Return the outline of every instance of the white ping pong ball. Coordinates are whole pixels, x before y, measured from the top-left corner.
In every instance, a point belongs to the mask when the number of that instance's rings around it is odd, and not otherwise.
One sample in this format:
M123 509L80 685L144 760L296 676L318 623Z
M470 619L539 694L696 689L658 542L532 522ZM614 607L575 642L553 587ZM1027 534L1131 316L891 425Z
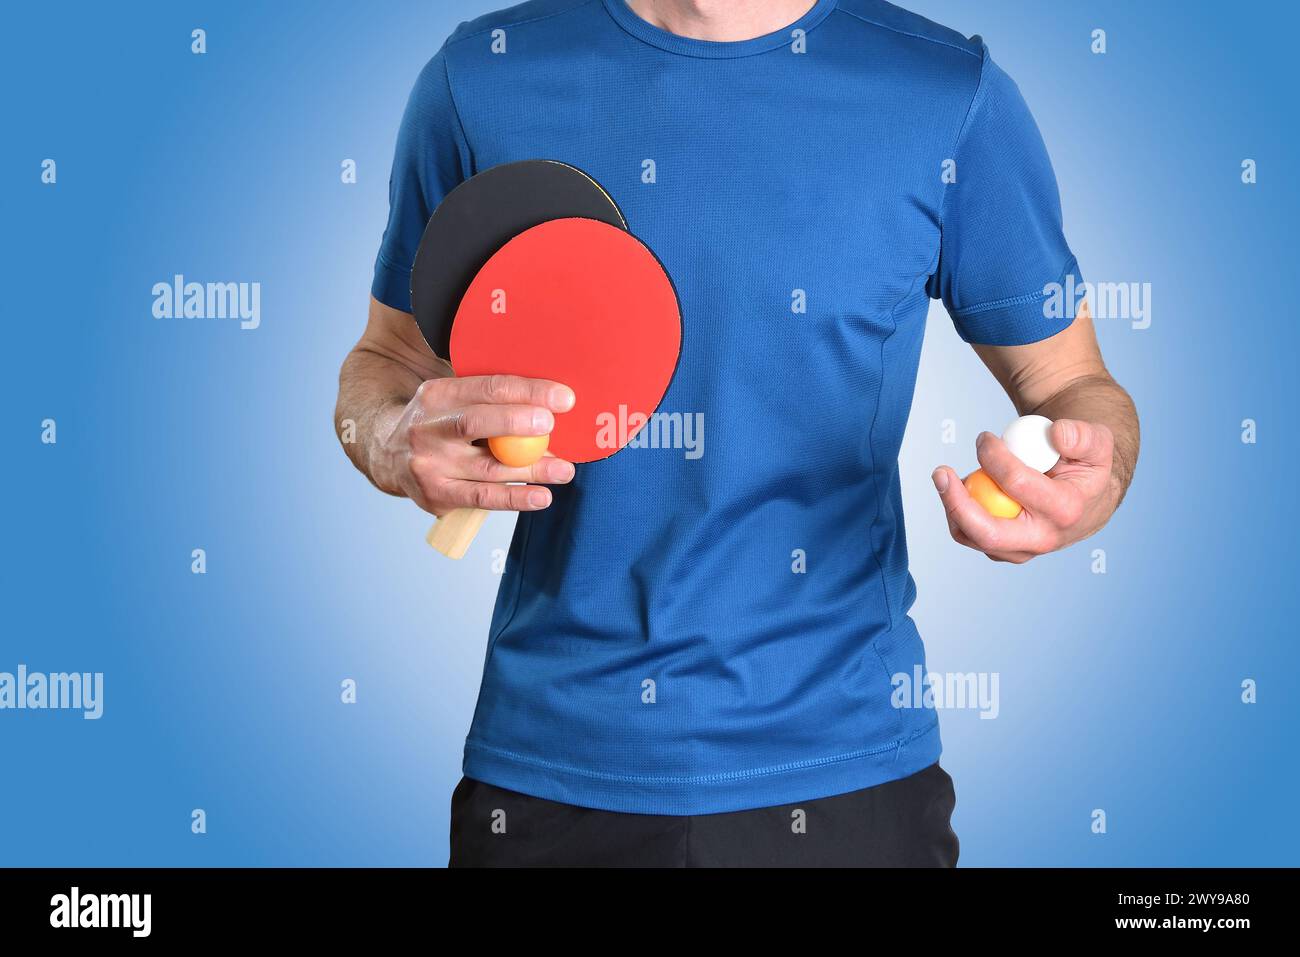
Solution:
M1040 415L1027 415L1019 418L1011 423L1003 433L1002 438L1011 452L1027 466L1041 473L1045 473L1055 466L1060 459L1060 455L1051 442L1050 431L1052 420Z

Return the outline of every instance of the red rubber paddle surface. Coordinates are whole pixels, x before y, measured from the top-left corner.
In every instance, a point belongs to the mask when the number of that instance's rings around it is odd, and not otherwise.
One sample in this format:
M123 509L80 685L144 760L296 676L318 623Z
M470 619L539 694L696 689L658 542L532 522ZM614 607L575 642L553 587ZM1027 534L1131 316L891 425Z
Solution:
M680 310L675 289L655 256L634 236L604 222L567 217L536 225L507 242L483 266L465 292L451 328L450 361L458 377L504 373L558 381L574 389L577 404L567 413L557 414L548 450L558 457L581 464L611 456L636 434L661 401L676 368L681 342Z

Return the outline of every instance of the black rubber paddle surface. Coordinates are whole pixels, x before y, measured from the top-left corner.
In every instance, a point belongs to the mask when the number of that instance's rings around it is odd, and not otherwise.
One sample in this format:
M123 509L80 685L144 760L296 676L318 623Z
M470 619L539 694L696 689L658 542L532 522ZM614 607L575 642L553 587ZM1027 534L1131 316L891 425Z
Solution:
M478 173L452 190L437 207L426 226L412 269L411 294L413 313L425 339L436 356L449 361L451 326L462 297L481 267L507 242L528 229L554 219L578 217L597 220L626 231L626 222L614 201L596 181L575 167L552 160L527 160L496 166Z

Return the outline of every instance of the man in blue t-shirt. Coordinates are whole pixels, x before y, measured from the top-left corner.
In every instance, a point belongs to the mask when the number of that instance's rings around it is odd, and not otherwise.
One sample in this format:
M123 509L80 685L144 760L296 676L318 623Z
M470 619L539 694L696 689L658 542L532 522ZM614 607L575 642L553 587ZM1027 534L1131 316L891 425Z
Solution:
M940 739L934 709L894 707L892 676L924 667L924 650L913 623L897 459L912 396L928 303L936 297L1020 411L1048 416L1062 461L1046 476L1027 468L989 433L977 441L981 468L1025 509L1016 519L993 518L946 465L932 475L955 541L1002 561L1022 562L1099 530L1121 501L1137 460L1138 422L1130 399L1105 370L1085 303L1047 308L1052 291L1083 286L1065 237L1055 178L1041 137L1016 85L993 63L985 45L878 0L536 0L460 25L419 75L398 134L388 223L376 262L368 327L342 368L337 418L359 429L345 451L376 486L437 515L467 505L520 512L493 619L482 684L452 810L452 864L955 864L951 781L939 767ZM427 349L410 314L410 270L425 223L444 194L481 169L537 157L572 163L600 181L676 282L684 317L681 362L659 410L708 427L690 449L639 447L579 468L551 456L524 470L497 464L480 441L488 436L545 434L574 401L566 384L504 377L458 378Z

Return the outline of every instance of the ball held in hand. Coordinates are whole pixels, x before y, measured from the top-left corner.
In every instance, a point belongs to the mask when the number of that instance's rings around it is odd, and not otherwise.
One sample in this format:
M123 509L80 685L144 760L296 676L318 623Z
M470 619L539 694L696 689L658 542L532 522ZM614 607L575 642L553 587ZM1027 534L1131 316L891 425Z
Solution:
M504 465L515 468L521 468L533 465L543 457L549 445L549 434L533 436L499 436L489 438L488 445L493 456Z
M983 469L977 469L964 479L963 483L971 497L983 507L988 513L997 518L1014 519L1022 512L1022 506L1007 495Z
M1027 415L1014 420L1006 429L1001 437L1010 451L1027 466L1041 473L1046 473L1056 465L1061 456L1051 442L1050 433L1052 420L1040 415Z
M1015 420L1003 431L1002 439L1007 447L1023 464L1041 473L1049 472L1060 461L1060 455L1051 441L1050 434L1052 420L1040 415L1026 415ZM962 481L968 492L988 512L995 517L1012 519L1022 512L1022 506L1005 493L983 469L978 469Z

